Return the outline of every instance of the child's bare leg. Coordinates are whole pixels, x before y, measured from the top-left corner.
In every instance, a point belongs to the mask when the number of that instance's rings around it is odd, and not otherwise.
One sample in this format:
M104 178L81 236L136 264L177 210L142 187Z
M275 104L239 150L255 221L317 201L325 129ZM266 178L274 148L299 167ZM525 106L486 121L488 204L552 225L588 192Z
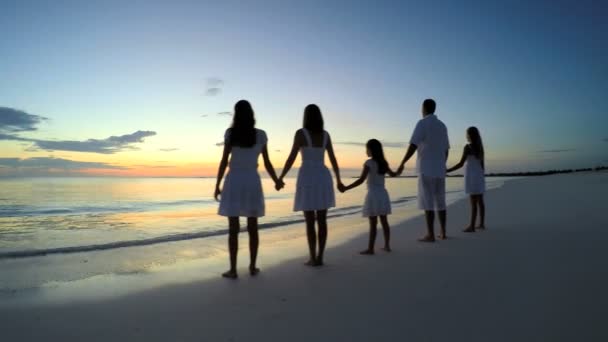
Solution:
M249 237L250 259L250 264L249 269L251 275L257 275L260 270L256 266L259 243L258 224L258 220L254 217L250 217L247 222L247 226Z
M309 249L310 258L305 264L309 266L313 266L316 262L316 249L317 241L315 227L315 211L304 211L305 220L306 222L307 238Z
M390 227L386 215L383 215L379 217L382 225L384 237L384 243L385 241L384 247L383 249L388 252L392 251L391 250L390 245Z
M324 263L324 253L328 234L327 223L327 210L318 210L316 213L317 218L318 230L318 236L319 246L318 253L315 265L318 266L322 266Z
M481 229L485 229L485 205L483 197L483 194L479 194L481 195L478 195L478 201L480 220L480 226L477 228Z
M438 216L440 224L441 232L439 236L439 238L443 240L447 239L446 228L447 214L446 210L440 210L436 213L438 213Z
M237 262L238 244L238 237L240 229L239 221L239 217L229 217L229 234L228 243L230 258L230 269L221 275L226 278L230 278L234 279L238 277L236 267Z
M374 253L374 248L377 232L377 224L378 220L377 216L371 216L369 217L370 227L370 232L369 237L368 248L365 250L360 252L360 254L365 255L373 255Z
M471 207L470 214L470 222L468 226L462 231L464 232L474 232L475 230L475 225L477 213L477 199L476 195L470 195L470 209Z

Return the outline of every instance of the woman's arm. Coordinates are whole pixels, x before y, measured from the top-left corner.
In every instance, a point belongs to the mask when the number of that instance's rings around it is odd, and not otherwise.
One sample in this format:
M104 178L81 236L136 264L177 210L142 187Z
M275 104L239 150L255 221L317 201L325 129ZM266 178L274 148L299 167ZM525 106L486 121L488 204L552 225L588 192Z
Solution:
M264 144L263 149L262 147L262 152L264 163L265 168L269 175L275 183L275 187L278 191L279 190L283 187L284 184L277 177L273 166L269 158L268 150L267 148L267 144Z
M388 173L390 177L396 177L397 175L397 173L392 170L388 164L387 167L387 173Z
M222 158L219 167L217 177L216 185L214 195L215 200L217 201L218 197L221 193L220 186L220 184L224 176L225 172L228 162L228 156L230 155L231 151L231 146L229 143L225 143L224 145Z
M463 153L460 161L455 165L447 170L448 173L456 170L462 167L464 164L469 153L469 151L468 146L465 146L464 150L463 148Z
M329 159L333 169L338 185L342 184L341 180L339 167L334 153L333 146L328 132L328 139L326 149L328 153Z
M367 177L369 170L368 166L366 165L364 165L362 172L360 176L356 181L349 185L343 188L345 192L356 187L360 185L364 182Z
M300 148L301 144L300 131L297 131L294 136L294 138L290 154L289 155L282 170L281 174L279 177L280 180L282 180L290 170L294 163Z

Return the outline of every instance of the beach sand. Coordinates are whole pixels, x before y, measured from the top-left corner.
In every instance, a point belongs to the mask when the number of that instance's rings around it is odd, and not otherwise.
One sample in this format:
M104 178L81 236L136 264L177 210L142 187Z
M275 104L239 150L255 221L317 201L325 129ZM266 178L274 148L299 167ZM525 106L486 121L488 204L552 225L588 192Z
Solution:
M468 201L459 201L448 208L448 240L430 244L419 243L415 239L424 233L424 222L421 216L397 224L397 215L392 215L392 254L377 250L376 256L361 256L357 253L366 246L367 233L327 250L327 267L313 269L304 266L305 245L294 250L293 258L268 267L268 253L262 244L260 265L263 269L259 277L251 278L245 274L247 255L246 243L241 245L240 280L234 281L218 278L170 285L108 298L83 300L61 303L0 307L0 341L303 341L608 341L608 329L603 325L608 307L608 249L604 247L608 239L605 195L608 191L608 172L526 178L510 181L503 187L486 193L487 231L470 234L460 232L468 220ZM356 228L364 233L366 222L360 217ZM382 244L380 233L377 246Z

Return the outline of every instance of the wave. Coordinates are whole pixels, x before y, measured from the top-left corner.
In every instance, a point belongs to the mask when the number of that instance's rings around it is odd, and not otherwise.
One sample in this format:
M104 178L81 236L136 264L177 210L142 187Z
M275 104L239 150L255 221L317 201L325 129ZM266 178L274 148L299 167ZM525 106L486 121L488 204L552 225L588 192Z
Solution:
M203 199L199 200L183 200L163 202L128 202L122 205L114 206L86 206L64 207L43 207L27 205L0 205L0 217L44 216L63 215L78 215L91 214L110 213L133 212L141 212L153 210L160 210L173 207L197 205L209 205L215 202L211 199Z
M108 250L122 248L144 246L165 243L183 241L225 235L228 233L228 229L220 229L186 233L166 235L156 237L133 240L126 240L106 243L63 247L40 249L35 249L0 252L0 259L6 259L23 258L44 256L56 254L66 254ZM274 222L264 223L259 225L259 229L272 229L306 222L300 215L283 217ZM361 205L352 206L330 209L327 216L329 219L347 216L361 213L362 209ZM415 198L413 195L408 197L401 197L391 202L395 205L400 206ZM241 230L246 232L246 227Z

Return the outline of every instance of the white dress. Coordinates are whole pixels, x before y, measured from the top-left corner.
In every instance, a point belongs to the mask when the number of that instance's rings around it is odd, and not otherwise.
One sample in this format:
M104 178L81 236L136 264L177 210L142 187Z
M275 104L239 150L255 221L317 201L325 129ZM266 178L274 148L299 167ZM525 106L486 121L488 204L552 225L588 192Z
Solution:
M481 162L478 158L471 154L469 154L466 160L464 176L465 184L465 193L471 195L483 194L485 191L485 182L484 171L482 167Z
M321 147L313 147L311 138L308 130L303 128L302 131L307 142L307 146L301 148L302 163L298 173L294 206L294 211L301 211L324 210L335 206L335 197L333 185L333 180L329 170L324 163L324 158L328 135L326 131L323 132L323 142Z
M263 130L256 129L256 142L254 146L247 148L233 146L231 152L231 157L229 163L229 170L225 178L220 200L219 211L219 215L230 217L261 217L265 215L265 208L264 197L260 177L257 171L258 159L263 147L267 142L267 137ZM225 144L229 141L230 129L225 134Z
M368 189L363 206L362 215L365 217L386 215L391 214L391 204L389 195L385 187L385 175L379 174L378 171L378 164L372 159L368 159L364 165L368 167L367 185Z

